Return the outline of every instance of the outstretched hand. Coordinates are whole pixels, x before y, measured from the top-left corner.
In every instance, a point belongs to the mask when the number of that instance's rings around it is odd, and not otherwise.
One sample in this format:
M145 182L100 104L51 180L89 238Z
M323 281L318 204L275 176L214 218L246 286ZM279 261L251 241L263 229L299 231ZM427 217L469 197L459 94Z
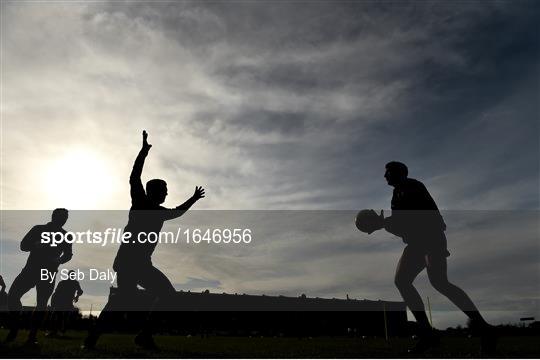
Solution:
M143 149L148 150L152 147L152 145L148 143L147 138L148 138L148 134L145 129L144 131L143 129L143 143L142 145Z
M205 197L205 190L201 187L203 186L196 186L196 188L193 197L196 200L198 200Z

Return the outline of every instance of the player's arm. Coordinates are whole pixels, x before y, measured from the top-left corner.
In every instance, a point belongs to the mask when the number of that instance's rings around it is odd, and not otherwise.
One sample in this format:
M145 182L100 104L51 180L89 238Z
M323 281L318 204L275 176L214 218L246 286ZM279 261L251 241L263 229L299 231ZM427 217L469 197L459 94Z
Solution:
M24 237L21 242L20 247L21 251L28 252L33 250L39 247L41 240L41 233L39 230L38 226L34 226Z
M130 175L130 191L131 197L133 202L145 197L145 193L141 178L142 173L144 165L145 159L152 145L148 144L147 139L148 135L146 131L143 131L143 140L142 147L138 154L133 166L132 171Z
M77 282L78 289L77 287L76 294L74 300L74 302L78 302L79 298L83 293L83 291L81 287L79 282Z
M401 237L405 234L403 232L399 223L394 216L391 216L384 219L384 229L388 232L396 236Z
M63 241L63 246L62 253L58 260L59 264L63 264L66 263L71 260L73 256L72 247L72 243L68 243L66 240L64 243Z
M166 212L166 220L177 218L181 216L199 200L205 197L205 190L200 186L196 186L193 196L186 201L182 204L173 209L168 209Z
M403 226L403 219L399 215L400 211L396 211L392 210L392 215L388 217L384 218L384 214L382 210L380 215L382 227L388 232L394 235L399 237L403 237L405 232Z

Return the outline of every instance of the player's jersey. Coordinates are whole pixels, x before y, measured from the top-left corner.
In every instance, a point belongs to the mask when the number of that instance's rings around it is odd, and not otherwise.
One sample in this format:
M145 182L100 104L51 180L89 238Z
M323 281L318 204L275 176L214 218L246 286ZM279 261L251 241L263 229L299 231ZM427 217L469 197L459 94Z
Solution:
M129 219L124 231L131 233L130 242L126 243L122 243L118 251L114 266L115 270L118 266L129 265L134 266L151 265L151 257L157 245L157 241L152 243L147 241L147 235L152 232L159 233L161 230L165 221L169 219L168 212L171 210L160 206L153 206L142 201L132 207L129 213ZM141 235L140 240L139 239L139 234Z
M424 185L420 181L413 179L406 179L404 182L395 187L391 203L392 215L388 220L387 230L401 237L405 243L425 248L444 248L446 251L446 238L444 234L446 226L437 206L435 202Z
M64 263L70 260L72 256L72 244L68 242L64 241L54 246L49 243L42 243L41 238L43 232L61 232L64 236L67 232L62 228L58 228L50 222L46 224L34 226L26 235L21 242L21 250L31 252L24 267L39 268L43 268L52 271L56 271L60 263Z

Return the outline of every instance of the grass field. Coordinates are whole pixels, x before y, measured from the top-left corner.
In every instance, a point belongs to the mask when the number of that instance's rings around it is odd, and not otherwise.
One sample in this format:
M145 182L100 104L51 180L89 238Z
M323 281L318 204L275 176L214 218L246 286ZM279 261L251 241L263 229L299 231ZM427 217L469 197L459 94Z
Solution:
M119 358L123 357L144 358L153 357L176 358L326 358L405 357L406 349L415 341L408 339L391 339L387 344L384 339L338 338L325 337L308 339L287 338L211 337L207 338L178 336L156 336L156 343L162 350L158 353L149 352L135 348L133 344L133 336L124 334L110 334L102 336L95 351L86 351L79 349L86 332L69 332L66 337L52 339L39 336L39 347L29 348L23 345L27 332L22 331L14 344L0 345L0 358L10 357L61 358L67 357L80 358ZM507 358L536 358L540 356L540 337L502 337L498 347L498 357ZM428 353L425 357L458 358L473 358L479 356L479 338L443 338L441 347L438 351ZM6 330L0 330L0 339L5 338Z

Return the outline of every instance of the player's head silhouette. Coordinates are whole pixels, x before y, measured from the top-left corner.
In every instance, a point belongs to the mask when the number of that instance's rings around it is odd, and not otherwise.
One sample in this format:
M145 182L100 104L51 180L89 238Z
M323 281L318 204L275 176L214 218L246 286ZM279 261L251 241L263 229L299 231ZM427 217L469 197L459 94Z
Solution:
M386 170L384 176L390 186L395 186L403 182L407 178L408 174L408 169L406 165L400 162L396 161L391 161L385 165Z
M167 188L167 184L164 180L160 179L153 179L148 181L146 185L146 192L149 199L153 202L157 204L162 204L165 200L168 193Z
M62 227L66 222L68 218L68 210L64 208L58 208L54 210L51 217L51 221L55 226Z

